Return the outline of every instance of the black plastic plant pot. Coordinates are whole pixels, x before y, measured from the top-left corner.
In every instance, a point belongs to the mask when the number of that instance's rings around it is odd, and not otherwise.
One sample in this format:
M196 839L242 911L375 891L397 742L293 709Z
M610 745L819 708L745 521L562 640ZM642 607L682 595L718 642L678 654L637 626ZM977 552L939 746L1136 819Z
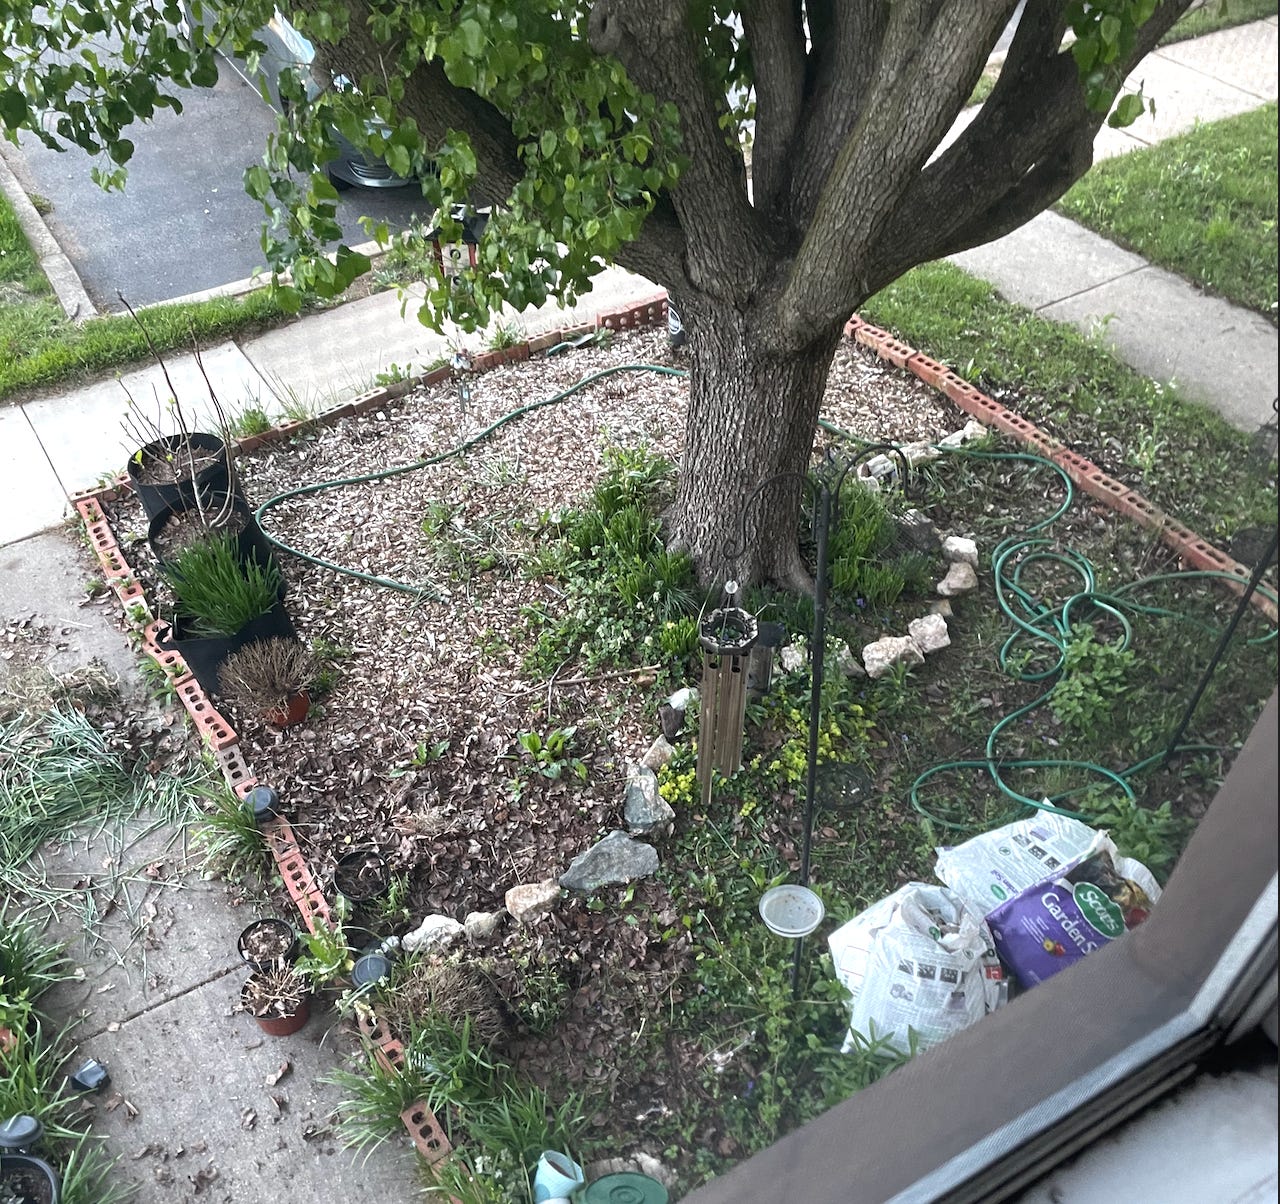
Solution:
M41 1159L30 1155L6 1153L0 1156L0 1199L15 1198L25 1204L60 1204L59 1180L52 1168Z
M359 849L348 853L338 860L334 873L334 889L352 904L367 903L381 898L388 888L388 882L385 861L375 849Z
M226 495L230 487L231 473L229 450L223 440L215 434L194 432L186 436L178 435L168 436L147 445L128 459L127 469L133 488L150 520L165 508L193 502L199 490L200 496ZM190 474L190 462L194 457L196 470L193 478Z
M233 531L236 557L244 565L253 560L263 567L276 564L273 549L245 500L238 496L233 499L224 529ZM147 539L150 550L162 569L171 565L180 553L166 545L165 529L174 519L191 509L191 503L182 501L175 504L166 505L149 520ZM225 503L226 494L210 497L206 509L216 511ZM281 596L284 597L284 582L281 578Z
M294 928L284 920L271 917L256 920L241 931L237 940L237 949L243 961L255 970L263 970L283 962L292 964L296 959L299 948L298 936Z
M190 624L179 617L173 621L168 636L158 635L157 643L162 649L178 651L206 694L216 697L220 692L219 672L227 657L250 644L274 638L298 639L297 633L282 602L278 602L271 610L251 621L233 636L213 636L203 637L192 634Z
M390 975L392 965L390 960L384 953L372 951L363 954L355 961L352 973L352 980L355 986L362 987L383 981Z

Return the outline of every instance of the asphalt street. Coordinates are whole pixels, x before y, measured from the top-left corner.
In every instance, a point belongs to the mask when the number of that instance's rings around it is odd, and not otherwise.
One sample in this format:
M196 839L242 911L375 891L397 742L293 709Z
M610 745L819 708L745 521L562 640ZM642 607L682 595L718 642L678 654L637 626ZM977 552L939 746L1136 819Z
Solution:
M11 155L11 164L27 192L47 199L53 206L46 216L51 231L82 277L86 289L100 310L120 310L117 289L135 306L161 301L248 277L266 262L259 243L265 212L243 192L242 172L260 159L276 118L260 96L223 63L216 88L187 92L181 116L162 110L154 122L136 125L130 135L136 146L124 192L104 193L90 178L94 160L78 148L57 154L29 136L21 138L22 155ZM367 240L356 219L363 214L402 228L421 207L421 196L413 186L386 190L358 189L344 194L338 215L351 245Z

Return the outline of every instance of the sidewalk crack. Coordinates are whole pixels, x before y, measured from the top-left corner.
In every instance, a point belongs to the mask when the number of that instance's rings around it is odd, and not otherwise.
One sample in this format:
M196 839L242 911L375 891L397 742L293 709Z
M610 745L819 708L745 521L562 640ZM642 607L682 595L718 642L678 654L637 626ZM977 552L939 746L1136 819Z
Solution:
M69 496L70 492L60 475L34 424L31 420L24 404L19 404L19 408L39 446L44 457L55 477L64 496Z
M194 983L164 996L110 1023L115 1024L119 1028L159 1008L169 1004L243 968L240 964L232 964ZM108 1031L108 1024L82 1034L78 1039L82 1043L100 1036Z
M1133 275L1148 270L1154 266L1149 263L1143 263L1097 283L1036 306L1033 312L1038 314L1047 309L1090 293L1105 286Z

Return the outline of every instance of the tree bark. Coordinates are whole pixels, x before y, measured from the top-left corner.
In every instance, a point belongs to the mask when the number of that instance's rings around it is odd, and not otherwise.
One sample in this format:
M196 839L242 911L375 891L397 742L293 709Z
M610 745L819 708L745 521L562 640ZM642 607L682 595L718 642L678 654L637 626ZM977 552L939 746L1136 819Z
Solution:
M778 355L769 353L756 335L762 315L742 311L695 293L680 311L688 333L693 360L685 448L675 503L667 517L672 545L692 553L704 586L736 580L743 586L769 580L793 589L809 589L812 579L799 554L797 512L811 455L817 418L841 325L837 322L815 332L812 342L800 350ZM757 488L781 474L788 474L757 492Z

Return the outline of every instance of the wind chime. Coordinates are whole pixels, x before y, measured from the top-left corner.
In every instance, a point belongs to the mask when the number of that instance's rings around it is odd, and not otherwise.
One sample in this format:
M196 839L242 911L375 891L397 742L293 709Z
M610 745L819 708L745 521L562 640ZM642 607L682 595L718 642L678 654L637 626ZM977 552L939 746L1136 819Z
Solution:
M757 619L750 612L731 604L739 586L731 580L725 585L726 604L708 613L699 624L699 642L702 648L703 668L699 713L697 775L703 808L708 805L715 771L727 777L740 769L751 650L758 638Z

